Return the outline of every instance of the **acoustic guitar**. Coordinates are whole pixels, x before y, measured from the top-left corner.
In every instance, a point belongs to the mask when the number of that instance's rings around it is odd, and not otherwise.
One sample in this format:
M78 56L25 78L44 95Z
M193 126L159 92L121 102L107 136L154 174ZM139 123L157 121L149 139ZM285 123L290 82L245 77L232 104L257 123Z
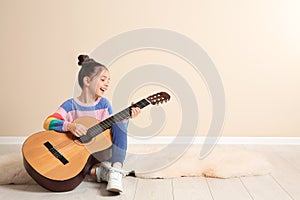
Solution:
M89 117L81 117L75 120L75 123L79 123L85 125L88 129L87 134L81 137L76 137L70 132L63 133L54 131L44 131L36 133L28 137L26 141L23 143L22 150L24 166L28 173L38 184L51 191L61 192L73 190L75 188L82 182L91 166L100 162L107 160L111 157L111 151L112 143L110 129L113 124L128 118L130 115L131 107L136 107L143 108L149 105L156 105L170 100L170 95L165 92L161 92L143 99L120 112L100 122L96 119Z

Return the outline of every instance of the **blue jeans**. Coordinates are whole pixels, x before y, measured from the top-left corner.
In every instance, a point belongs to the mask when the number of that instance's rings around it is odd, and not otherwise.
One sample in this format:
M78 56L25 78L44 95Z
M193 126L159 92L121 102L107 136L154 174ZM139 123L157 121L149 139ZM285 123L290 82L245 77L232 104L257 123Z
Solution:
M118 122L114 124L113 125L111 130L112 140L112 156L110 160L108 160L112 163L119 162L123 164L126 156L127 144L127 131L128 123L124 122Z

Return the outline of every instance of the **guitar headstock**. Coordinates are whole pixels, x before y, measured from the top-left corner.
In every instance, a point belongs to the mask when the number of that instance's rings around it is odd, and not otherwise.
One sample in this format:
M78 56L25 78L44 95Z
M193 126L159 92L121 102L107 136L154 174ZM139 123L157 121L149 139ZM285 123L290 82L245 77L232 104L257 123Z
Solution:
M166 102L170 100L170 95L168 93L164 92L160 92L158 93L157 93L146 98L152 105L158 105L160 103Z

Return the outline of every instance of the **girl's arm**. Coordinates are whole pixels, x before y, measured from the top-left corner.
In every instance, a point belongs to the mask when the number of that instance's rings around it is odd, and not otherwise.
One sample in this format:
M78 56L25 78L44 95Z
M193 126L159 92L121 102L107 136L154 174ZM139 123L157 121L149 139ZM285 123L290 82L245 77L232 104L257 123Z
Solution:
M64 132L69 131L69 123L71 122L66 121L65 117L60 114L60 113L57 112L49 116L45 119L44 124L43 126L45 130L54 130L60 132ZM59 111L61 108L58 110Z
M54 130L60 132L65 132L69 131L69 126L70 122L72 122L69 115L70 115L69 112L72 108L72 99L69 99L62 104L55 113L49 116L45 119L44 124L43 126L45 130Z
M47 117L45 121L44 122L44 129L49 130L54 130L58 132L66 132L70 131L71 133L77 137L84 136L87 132L87 128L83 125L72 122L76 119L76 114L75 117L73 112L73 116L70 111L74 110L75 107L72 98L61 105L57 111L53 114Z

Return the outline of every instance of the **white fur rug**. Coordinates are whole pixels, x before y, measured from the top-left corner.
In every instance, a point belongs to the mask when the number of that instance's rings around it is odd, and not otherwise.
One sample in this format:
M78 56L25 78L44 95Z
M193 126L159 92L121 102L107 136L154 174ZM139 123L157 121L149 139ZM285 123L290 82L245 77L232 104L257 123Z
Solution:
M0 158L0 184L36 184L34 180L30 177L23 166L22 154L18 153L9 153L11 154L1 155Z
M219 146L215 147L213 151L204 159L199 159L200 148L196 146L193 146L182 156L175 162L171 165L158 171L150 173L138 173L134 174L138 177L147 178L165 178L188 177L194 177L201 176L217 178L231 178L236 177L251 176L264 175L270 173L272 168L271 164L268 162L264 156L257 152L235 147L231 147ZM169 155L164 155L164 159L168 159ZM149 149L149 151L153 151L153 147Z
M209 156L202 160L199 159L199 148L191 147L187 152L171 165L158 171L149 173L136 173L135 176L143 178L162 178L187 177L202 176L220 178L228 178L246 176L264 175L271 172L271 165L262 155L256 152L239 148L227 147L216 147ZM0 184L36 184L34 182L24 169L22 161L22 155L19 153L13 153L0 156ZM156 147L147 148L146 151L154 151ZM125 163L125 167L134 170L134 166L126 165ZM168 155L164 155L163 159L167 159ZM139 147L134 150L140 151Z

